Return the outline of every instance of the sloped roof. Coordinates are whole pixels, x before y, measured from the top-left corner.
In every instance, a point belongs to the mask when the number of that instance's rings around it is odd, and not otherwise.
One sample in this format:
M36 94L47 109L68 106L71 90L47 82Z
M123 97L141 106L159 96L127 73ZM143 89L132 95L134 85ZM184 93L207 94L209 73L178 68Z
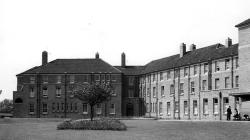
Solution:
M65 72L74 74L75 73L117 73L121 73L121 71L107 63L101 59L57 59L53 61L52 61L45 65L32 68L20 74L34 74L38 73L43 74L50 74L61 73L65 73Z
M144 70L145 66L127 66L123 67L119 66L113 66L118 69L125 75L138 75Z
M183 66L199 63L204 62L208 62L206 61L213 60L223 58L235 55L239 54L238 53L238 44L235 44L231 46L226 48L224 45L220 44L216 44L206 47L187 52L186 53L181 59L179 55L179 54L171 56L156 60L152 61L146 65L145 69L143 70L141 74L145 74L153 72L165 70Z
M248 19L234 26L237 27L238 27L238 28L243 26L248 25L250 24L250 19Z

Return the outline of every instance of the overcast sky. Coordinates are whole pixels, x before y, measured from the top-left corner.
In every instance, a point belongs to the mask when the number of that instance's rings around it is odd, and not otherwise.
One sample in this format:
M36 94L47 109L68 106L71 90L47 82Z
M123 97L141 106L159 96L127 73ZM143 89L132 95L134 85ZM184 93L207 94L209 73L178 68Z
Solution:
M101 58L112 65L120 65L120 54L125 51L128 65L143 65L155 59L165 57L179 53L179 46L183 41L188 46L193 43L199 48L218 43L224 44L226 38L229 37L233 39L233 43L238 43L238 35L237 30L234 26L246 19L250 18L250 0L244 0L161 0L78 0L72 0L68 1L62 0L0 0L0 89L4 90L0 96L0 100L7 98L12 98L13 91L16 91L16 74L20 73L34 66L41 65L41 54L44 49L48 51L49 61L59 58L93 58L97 50Z

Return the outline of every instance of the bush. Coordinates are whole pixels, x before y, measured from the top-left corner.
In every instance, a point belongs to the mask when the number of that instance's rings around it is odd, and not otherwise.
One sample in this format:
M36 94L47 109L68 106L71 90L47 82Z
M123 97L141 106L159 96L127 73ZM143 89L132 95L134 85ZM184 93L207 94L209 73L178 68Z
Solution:
M92 120L94 121L88 120L77 120L71 121L73 120L67 120L59 124L57 127L58 130L68 129L87 130L115 130L119 131L126 130L127 128L125 124L118 120L114 119L101 119L97 120Z

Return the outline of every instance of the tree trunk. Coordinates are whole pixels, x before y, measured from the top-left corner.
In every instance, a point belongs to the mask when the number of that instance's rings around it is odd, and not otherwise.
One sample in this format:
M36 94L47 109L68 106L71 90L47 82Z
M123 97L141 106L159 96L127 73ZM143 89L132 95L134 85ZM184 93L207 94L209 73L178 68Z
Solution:
M91 121L93 121L94 114L94 110L93 106L90 106L90 113Z

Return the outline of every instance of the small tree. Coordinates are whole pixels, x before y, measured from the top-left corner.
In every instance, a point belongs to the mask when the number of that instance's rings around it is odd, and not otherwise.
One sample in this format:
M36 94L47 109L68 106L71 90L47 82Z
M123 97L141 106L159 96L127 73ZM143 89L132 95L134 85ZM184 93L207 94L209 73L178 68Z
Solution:
M12 113L13 109L13 101L9 99L4 99L4 100L0 102L0 113Z
M110 100L112 95L111 92L112 92L112 88L110 84L106 85L94 84L89 84L87 85L82 85L81 88L79 88L74 91L73 90L74 97L75 97L82 101L86 103L90 106L90 116L92 122L94 115L94 107L95 105L103 102L106 101Z

